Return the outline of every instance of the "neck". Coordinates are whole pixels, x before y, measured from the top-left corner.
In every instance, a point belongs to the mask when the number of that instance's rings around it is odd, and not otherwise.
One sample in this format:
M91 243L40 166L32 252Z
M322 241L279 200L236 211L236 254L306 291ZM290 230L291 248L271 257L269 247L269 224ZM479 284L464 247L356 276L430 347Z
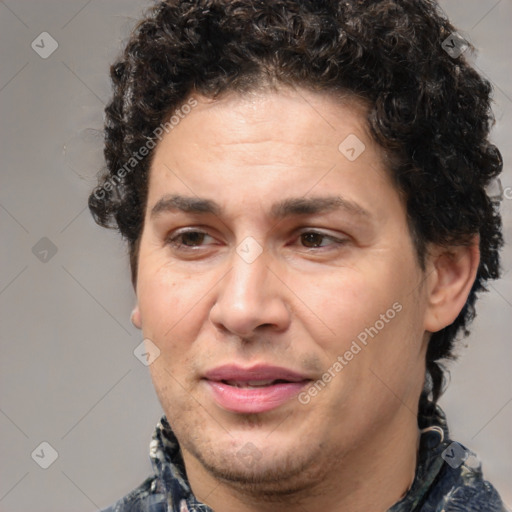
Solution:
M309 472L307 482L303 480L302 487L298 486L296 491L279 496L275 493L269 494L262 490L242 488L231 483L220 481L213 477L191 453L183 449L183 455L191 487L196 497L217 512L289 512L303 509L309 512L365 512L369 510L384 512L401 499L407 492L414 480L419 442L419 432L416 419L406 407L401 407L401 416L385 428L381 428L371 439L338 457L336 463L328 467L319 461L318 467Z

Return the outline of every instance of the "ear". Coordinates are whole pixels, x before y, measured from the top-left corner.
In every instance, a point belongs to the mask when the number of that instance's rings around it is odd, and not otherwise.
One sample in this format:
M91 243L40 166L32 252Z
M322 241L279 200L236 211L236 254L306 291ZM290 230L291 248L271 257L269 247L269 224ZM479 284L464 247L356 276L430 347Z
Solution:
M470 244L466 246L444 247L437 246L429 253L427 268L427 304L424 327L427 332L436 332L453 323L464 306L476 277L480 261L479 236L475 236Z
M141 329L142 325L141 316L138 304L137 304L133 310L130 318L132 323L137 329Z

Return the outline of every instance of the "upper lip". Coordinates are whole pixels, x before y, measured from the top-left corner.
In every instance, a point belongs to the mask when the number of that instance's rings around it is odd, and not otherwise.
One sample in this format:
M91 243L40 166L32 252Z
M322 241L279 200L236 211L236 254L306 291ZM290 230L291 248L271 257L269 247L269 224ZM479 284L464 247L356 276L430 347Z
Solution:
M293 382L299 382L310 379L306 376L295 371L281 367L263 364L256 365L249 367L244 367L231 364L217 367L210 370L204 374L204 378L213 381L234 381L241 382L273 380L281 380Z

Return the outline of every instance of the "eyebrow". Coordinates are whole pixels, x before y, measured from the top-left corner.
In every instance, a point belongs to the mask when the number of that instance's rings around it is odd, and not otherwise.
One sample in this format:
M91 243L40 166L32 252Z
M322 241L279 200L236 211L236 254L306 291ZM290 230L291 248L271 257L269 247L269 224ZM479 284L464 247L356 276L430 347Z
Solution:
M327 196L325 197L317 197L307 198L303 197L286 199L273 205L271 209L271 216L277 219L281 219L293 215L310 215L330 212L337 210L343 210L351 214L362 217L370 217L370 213L358 204L340 196Z
M327 196L325 197L317 197L307 198L303 197L295 198L288 198L272 205L271 210L271 216L276 219L281 219L295 215L310 215L330 212L337 210L343 210L350 214L364 218L372 217L368 211L358 204L340 196ZM185 213L202 214L212 214L220 217L222 213L222 207L214 201L209 199L179 195L166 195L157 201L151 210L150 217L154 218L164 213L180 211Z
M191 197L179 195L168 195L161 198L153 207L151 211L150 217L153 218L167 212L179 211L187 213L209 213L220 216L222 208L217 203L211 200L195 197Z

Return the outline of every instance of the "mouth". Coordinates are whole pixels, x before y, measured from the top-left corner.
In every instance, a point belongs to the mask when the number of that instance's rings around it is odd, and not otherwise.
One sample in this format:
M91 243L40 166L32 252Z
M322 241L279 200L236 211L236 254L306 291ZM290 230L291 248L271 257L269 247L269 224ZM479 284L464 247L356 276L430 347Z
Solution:
M222 409L232 412L244 414L252 414L265 412L278 408L299 394L300 392L312 379L295 371L281 367L262 365L245 368L233 365L216 368L206 373L204 378L213 399Z
M221 382L227 385L239 388L254 389L271 386L273 385L287 383L292 382L280 379L271 380L267 379L268 380L259 380L261 381L256 380L244 382L245 381L223 380Z

